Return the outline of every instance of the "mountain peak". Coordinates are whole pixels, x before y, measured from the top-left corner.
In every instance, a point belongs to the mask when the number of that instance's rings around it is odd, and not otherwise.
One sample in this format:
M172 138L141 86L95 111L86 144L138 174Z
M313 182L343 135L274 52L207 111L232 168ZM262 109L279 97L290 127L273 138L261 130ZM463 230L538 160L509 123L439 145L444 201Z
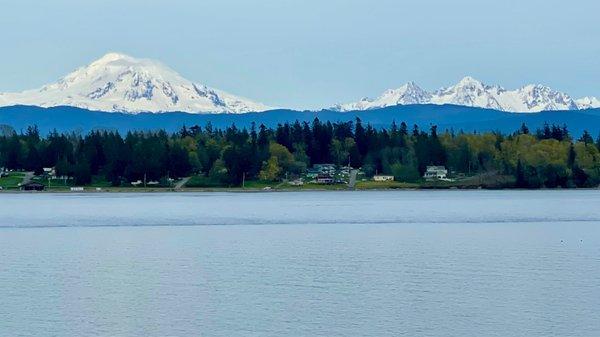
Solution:
M595 97L591 97L587 96L576 100L577 106L581 109L585 109L600 108L600 99L599 99Z
M113 61L122 60L133 60L134 58L128 55L122 53L114 52L109 52L94 62L95 63L108 63Z
M569 95L554 90L546 86L538 84L527 85L515 90L507 90L500 86L489 86L470 76L465 76L455 85L432 92L425 91L413 82L408 83L397 89L389 89L376 99L363 102L336 105L333 109L344 111L374 109L392 105L417 104L449 104L493 109L511 112L537 112L547 110L573 110L600 107L600 101L593 97L589 97L577 100L573 100Z
M137 58L121 53L111 52L106 54L100 58L94 61L84 68L99 68L107 66L123 67L127 67L154 68L155 71L157 67L160 68L164 71L175 72L167 66L163 64L158 61L149 59L141 58Z
M414 82L411 81L396 89L387 89L382 95L376 99L372 99L364 98L358 102L346 104L339 104L331 108L338 111L364 110L397 105L420 104L426 103L431 99L430 94L421 88Z
M100 58L95 60L88 65L82 68L97 69L112 66L138 66L154 64L159 64L155 61L138 59L128 55L120 53L112 52L106 54Z
M161 112L178 111L194 113L237 113L262 111L270 109L264 105L239 97L187 80L173 70L157 61L135 58L124 54L111 52L94 61L87 66L78 69L52 84L46 85L39 89L18 93L0 94L2 98L0 105L33 105L47 107L64 105L104 111L137 113L142 112Z
M481 85L484 84L480 81L470 76L465 76L465 77L461 79L458 83L458 85L463 85L461 86L469 85L473 85L473 84L477 85Z

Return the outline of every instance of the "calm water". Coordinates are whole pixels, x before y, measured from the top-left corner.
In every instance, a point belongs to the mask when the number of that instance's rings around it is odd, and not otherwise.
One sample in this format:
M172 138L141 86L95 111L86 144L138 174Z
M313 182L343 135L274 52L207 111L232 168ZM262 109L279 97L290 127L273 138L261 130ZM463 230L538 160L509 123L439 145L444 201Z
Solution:
M600 336L600 191L466 191L408 192L381 192L137 194L0 194L0 336L405 336Z

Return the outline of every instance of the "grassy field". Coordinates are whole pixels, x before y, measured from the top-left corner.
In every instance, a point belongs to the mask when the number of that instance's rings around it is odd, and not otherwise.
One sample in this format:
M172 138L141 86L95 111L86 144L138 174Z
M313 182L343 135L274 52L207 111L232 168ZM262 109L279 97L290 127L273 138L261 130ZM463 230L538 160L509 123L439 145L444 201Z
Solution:
M191 177L184 187L189 188L212 188L221 187L220 183L202 175L197 175Z
M192 188L205 188L216 189L220 188L225 189L248 189L255 190L262 189L266 187L276 188L282 182L277 182L257 180L247 180L243 188L241 186L235 187L231 187L225 186L220 183L209 178L201 175L197 175L190 178L190 180L186 183L184 187L189 189Z
M268 187L272 190L282 190L286 191L303 190L347 190L347 185L343 184L325 185L307 183L301 186L293 186L286 182L274 181L252 180L247 180L244 185L244 187L239 186L227 187L229 186L224 186L204 176L193 176L185 186L185 190L200 190L223 191L254 191L263 190Z
M486 175L478 175L467 177L454 181L432 181L420 183L420 188L427 189L445 189L449 188L472 189L480 188L491 189L511 188L515 182L515 178L512 176L493 174Z
M21 172L10 172L7 176L0 178L0 186L4 189L14 189L18 188L18 183L19 185L22 181L25 174Z
M246 189L263 189L269 187L274 188L278 187L278 185L282 184L279 182L267 181L259 180L250 180L245 182L244 187Z
M88 186L92 187L96 187L107 188L112 186L111 182L110 182L106 180L102 177L98 176L94 176L93 175L91 184Z
M379 189L410 189L419 188L421 185L414 183L409 183L393 181L381 181L383 182L375 181L359 181L356 185L356 189L360 190Z
M390 181L378 182L370 180L366 181L358 181L354 190L382 190L405 189L446 189L455 188L462 189L485 188L489 189L510 188L514 183L514 177L492 174L467 177L456 181L436 181L430 182L424 181L413 183ZM244 187L238 186L225 186L207 177L201 176L192 176L182 190L191 192L212 191L232 192L253 191L261 191L267 189L275 191L295 191L312 190L316 191L337 190L341 191L350 189L346 184L333 184L329 185L323 184L309 183L299 186L292 186L288 182L253 180L246 181ZM84 186L86 192L102 191L107 192L165 192L174 191L173 187L151 186L144 187L124 186L113 187L107 180L94 176L90 184ZM46 185L51 192L70 192L70 187L74 186L73 180L52 180L49 185L47 178L35 177L31 180ZM18 172L11 172L8 176L0 178L0 186L5 191L16 190L26 173Z
M129 186L116 187L112 185L110 181L108 181L101 176L92 176L92 181L88 184L82 186L85 188L91 190L95 190L95 188L110 189L130 189L134 190L138 189L143 188L143 186L137 187L129 185ZM32 180L41 183L54 190L69 189L75 186L80 186L82 185L75 184L74 180L70 179L66 180L54 180L54 179L49 182L47 178L35 178ZM158 187L154 187L150 186L146 188L153 190Z
M273 190L293 191L312 190L348 190L348 186L345 184L326 184L306 183L300 186L293 186L286 182L278 182L254 180L246 181L244 188L240 187L226 187L218 185L204 177L193 177L186 185L186 189L203 188L208 188L212 190L217 190L221 189L228 190L262 190L269 186ZM365 181L363 182L357 182L356 188L357 190L380 189L404 189L419 188L419 184L415 184L398 182L385 182Z

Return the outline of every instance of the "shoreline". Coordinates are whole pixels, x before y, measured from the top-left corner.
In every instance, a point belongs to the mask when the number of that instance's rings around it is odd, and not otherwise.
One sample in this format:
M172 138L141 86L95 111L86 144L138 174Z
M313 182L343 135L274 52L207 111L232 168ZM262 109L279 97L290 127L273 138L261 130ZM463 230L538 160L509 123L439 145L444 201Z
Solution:
M382 192L405 191L506 191L560 191L583 190L600 190L600 187L578 188L542 188L534 189L512 188L486 188L482 187L474 188L462 188L458 187L444 188L434 188L407 187L403 188L321 188L296 188L274 189L269 190L248 188L244 189L240 188L185 188L181 189L167 188L108 188L97 191L92 189L80 191L73 191L62 189L53 189L41 191L23 191L11 189L7 190L0 190L0 194L105 194L138 193L142 194L147 193L174 193L242 193L275 193L298 192L356 192L373 191Z

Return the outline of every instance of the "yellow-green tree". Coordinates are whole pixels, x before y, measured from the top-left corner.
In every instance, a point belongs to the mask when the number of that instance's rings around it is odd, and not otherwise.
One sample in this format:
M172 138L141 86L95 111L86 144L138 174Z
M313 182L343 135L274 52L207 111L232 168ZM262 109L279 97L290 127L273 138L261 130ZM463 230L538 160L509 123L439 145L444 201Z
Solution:
M259 178L262 180L272 181L278 179L280 174L282 170L279 164L279 159L275 156L271 156L268 161L264 162L261 170L259 173Z

